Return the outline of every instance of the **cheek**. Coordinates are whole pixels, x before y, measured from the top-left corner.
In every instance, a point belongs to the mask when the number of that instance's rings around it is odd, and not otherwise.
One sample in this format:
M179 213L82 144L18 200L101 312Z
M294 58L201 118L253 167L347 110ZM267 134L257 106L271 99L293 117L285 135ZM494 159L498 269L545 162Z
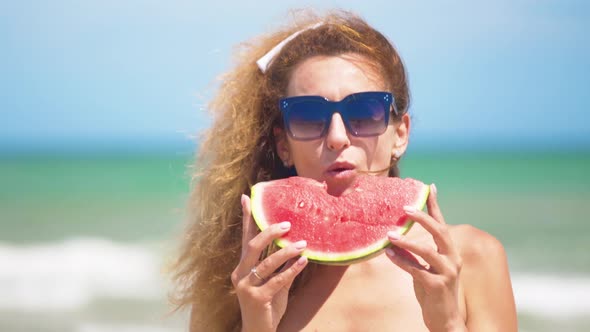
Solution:
M376 144L371 146L367 151L367 155L369 156L373 156L373 162L375 162L381 165L389 162L391 155L390 149L388 148L389 144L383 144L387 142L379 142Z
M317 164L321 154L321 141L297 141L291 140L289 146L290 144L291 153L293 161L301 167L301 166L310 164L313 165Z
M393 148L395 141L395 133L393 129L389 129L384 133L378 137L374 137L360 138L355 140L352 144L362 148L368 156L372 156L376 160L383 160L384 158L388 160L391 156L391 152Z
M395 127L393 125L389 125L387 130L386 131L383 135L382 144L386 150L387 148L390 154L392 150L396 143L398 139Z
M380 137L378 142L375 148L375 155L378 160L381 161L389 162L391 158L393 149L396 141L395 132L391 125L386 132Z

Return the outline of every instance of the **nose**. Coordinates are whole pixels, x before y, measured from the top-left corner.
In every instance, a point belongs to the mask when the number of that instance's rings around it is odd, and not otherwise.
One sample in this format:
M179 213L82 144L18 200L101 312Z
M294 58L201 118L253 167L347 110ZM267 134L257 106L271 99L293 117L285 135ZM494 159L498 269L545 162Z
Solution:
M341 116L339 113L333 113L332 117L326 138L326 144L330 150L340 150L346 147L350 146L350 141L345 125Z

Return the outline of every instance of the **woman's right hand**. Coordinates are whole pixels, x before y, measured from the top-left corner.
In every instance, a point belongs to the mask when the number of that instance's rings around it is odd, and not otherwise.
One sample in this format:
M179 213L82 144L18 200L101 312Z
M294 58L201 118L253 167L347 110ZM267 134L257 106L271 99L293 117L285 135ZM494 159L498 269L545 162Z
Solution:
M257 332L276 331L281 319L286 311L289 290L295 278L304 268L307 264L307 257L299 256L306 246L306 241L300 241L281 249L259 262L263 250L271 244L273 240L288 232L291 226L289 222L284 222L272 225L263 231L259 233L251 215L250 198L243 194L241 199L243 214L243 231L241 260L230 277L237 294L241 310L242 332L253 331ZM275 271L284 264L280 271Z

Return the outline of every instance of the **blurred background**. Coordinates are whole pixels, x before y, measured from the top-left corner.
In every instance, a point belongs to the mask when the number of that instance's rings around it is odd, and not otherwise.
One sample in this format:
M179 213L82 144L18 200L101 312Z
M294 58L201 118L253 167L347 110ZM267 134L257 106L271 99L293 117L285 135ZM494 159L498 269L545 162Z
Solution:
M436 183L447 222L470 223L498 237L508 251L521 331L589 331L590 323L590 219L584 207L590 198L590 116L589 88L590 84L590 4L584 1L497 1L485 3L462 0L444 2L414 1L234 1L214 2L174 0L0 1L0 331L182 331L186 325L186 314L168 315L166 265L170 262L181 237L193 155L198 145L198 132L211 123L204 110L215 90L217 76L231 67L236 44L285 23L287 10L294 7L345 8L358 12L393 41L406 63L411 85L413 126L410 148L402 163L402 175Z

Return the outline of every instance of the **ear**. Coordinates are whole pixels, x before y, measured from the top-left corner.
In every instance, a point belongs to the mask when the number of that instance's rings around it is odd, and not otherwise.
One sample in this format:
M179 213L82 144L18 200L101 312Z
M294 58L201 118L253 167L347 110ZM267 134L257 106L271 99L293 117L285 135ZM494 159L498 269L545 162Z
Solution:
M399 159L405 152L409 141L410 127L411 122L408 114L406 112L399 121L396 121L395 126L395 139L394 144L392 148L392 155L395 159Z
M285 132L282 128L278 127L274 127L273 132L276 144L276 150L280 159L282 160L285 167L288 167L293 163L291 162L289 146Z

